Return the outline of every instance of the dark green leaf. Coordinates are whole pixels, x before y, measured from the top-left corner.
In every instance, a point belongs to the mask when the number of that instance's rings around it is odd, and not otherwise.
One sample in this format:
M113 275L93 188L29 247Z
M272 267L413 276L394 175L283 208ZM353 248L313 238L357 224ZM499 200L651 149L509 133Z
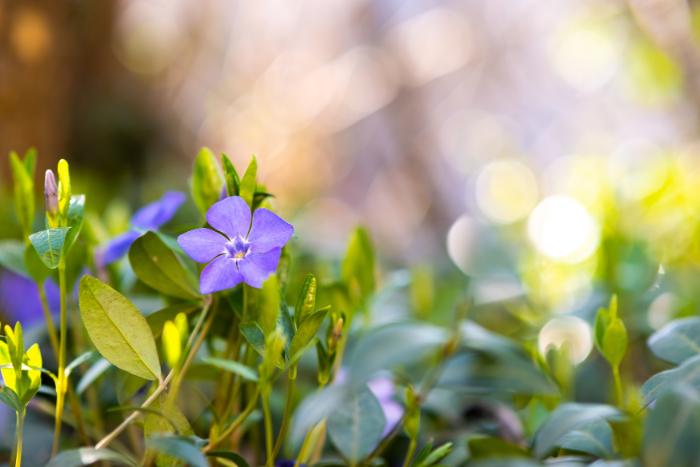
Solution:
M561 445L562 439L569 433L589 424L590 423L597 420L605 420L620 416L620 412L612 406L597 404L571 403L565 403L555 409L544 424L540 427L534 437L533 450L535 455L540 458L545 458Z
M62 228L49 229L35 233L29 236L31 242L42 261L48 268L53 269L57 268L62 257L63 251L63 247L68 231L71 229L67 227L60 227Z
M150 380L160 379L161 371L155 341L145 318L128 299L112 288L92 276L84 276L80 282L79 299L81 317L90 338L101 355L119 368L142 378Z
M23 410L23 404L15 393L10 389L5 386L0 386L0 402L4 403L17 412Z
M303 318L314 311L315 307L317 288L317 280L313 274L308 274L305 279L295 307L295 322L298 327Z
M262 329L257 323L253 322L249 322L241 324L240 329L241 332L247 341L253 348L256 352L262 355L264 354L265 344L265 335Z
M67 235L64 244L64 255L68 252L75 242L82 229L84 217L85 203L85 195L83 194L71 196L68 209L67 220L70 230Z
M308 346L313 343L313 340L327 315L330 310L329 306L307 315L300 323L296 333L293 338L289 350L289 357L294 360L298 353L302 352Z
M700 455L700 407L700 395L696 389L684 384L679 384L671 388L659 397L654 407L650 410L645 423L642 458L644 467L689 466L696 465Z
M137 277L146 284L156 290L170 296L186 299L195 299L199 296L194 284L194 279L184 267L174 252L167 247L157 235L152 232L147 232L133 243L129 251L129 261Z
M589 454L601 458L611 458L614 454L612 431L609 424L604 420L595 420L588 423L584 424L564 435L559 442L561 448Z
M328 418L328 431L330 439L345 458L355 464L370 454L381 440L386 420L379 402L371 391L366 387L357 393L351 395L350 399L343 402Z
M354 350L349 357L349 380L354 384L362 384L380 370L389 370L398 366L416 362L442 347L450 337L445 329L430 325L415 323L398 323L372 329L355 345Z
M233 164L226 154L222 154L221 159L227 190L228 196L238 196L240 192L240 181L239 176Z
M679 367L661 372L653 376L644 383L641 390L647 402L651 402L657 399L664 392L680 384L685 384L696 389L700 389L700 354L684 361Z
M657 357L675 364L680 364L689 358L693 357L700 354L700 317L691 317L672 321L653 334L648 341L648 345L651 350Z

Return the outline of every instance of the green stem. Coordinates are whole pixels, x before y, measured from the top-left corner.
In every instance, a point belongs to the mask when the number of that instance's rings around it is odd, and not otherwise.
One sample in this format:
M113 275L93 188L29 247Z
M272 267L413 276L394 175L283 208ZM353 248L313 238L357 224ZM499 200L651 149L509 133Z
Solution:
M58 376L58 386L56 389L56 405L54 434L52 450L52 457L55 456L59 449L63 410L64 406L66 387L65 373L66 359L67 321L66 314L66 288L65 263L61 261L58 267L60 302L59 335Z
M291 415L294 389L296 378L296 365L289 370L287 394L284 411L279 433L272 453L276 456L280 450L285 437Z
M274 467L273 441L273 431L271 415L269 404L270 387L263 390L262 405L264 421L266 457L266 467Z
M22 460L23 438L23 432L25 413L24 408L23 410L16 412L16 423L15 446L14 454L15 464L14 462L15 467L20 467Z
M209 444L204 448L204 452L211 451L220 443L238 428L248 417L252 413L256 406L259 393L259 387L258 387L248 403L244 411L237 416L235 420L214 439L210 440Z
M618 366L612 366L612 372L614 385L616 405L621 408L623 401L623 392L620 374Z
M410 464L415 452L417 446L417 442L416 438L411 438L406 456L403 465L403 467L408 467Z

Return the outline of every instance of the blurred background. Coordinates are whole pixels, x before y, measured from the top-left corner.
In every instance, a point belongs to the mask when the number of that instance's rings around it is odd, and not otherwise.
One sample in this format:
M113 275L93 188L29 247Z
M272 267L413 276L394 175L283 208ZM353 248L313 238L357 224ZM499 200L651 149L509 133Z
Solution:
M279 209L297 225L298 243L323 257L340 255L351 227L361 222L370 228L387 265L432 264L435 269L459 270L481 282L480 301L499 300L525 292L537 309L566 312L590 300L599 279L615 290L644 290L672 263L696 268L700 170L697 127L700 104L700 19L695 4L679 0L580 1L536 0L410 0L278 1L181 0L63 1L3 0L0 4L0 153L37 147L41 172L63 155L70 159L76 185L89 194L90 209L128 220L128 211L157 198L167 189L187 190L192 161L201 145L229 155L242 171L253 153L259 158L262 179L276 196ZM8 190L9 168L2 165L4 188ZM659 306L669 308L672 296Z
M173 189L187 191L192 161L202 145L229 155L242 173L253 153L259 158L260 178L276 196L277 209L297 227L297 247L322 259L338 259L353 226L364 223L373 234L384 272L399 266L405 275L384 275L388 291L376 301L381 320L412 310L431 320L468 286L477 305L471 317L492 329L545 349L567 343L573 364L586 360L592 348L590 327L597 308L616 292L632 344L626 370L638 383L664 366L649 357L645 337L672 318L700 312L700 144L697 119L700 108L700 3L677 0L295 0L142 0L64 1L0 0L0 154L37 147L40 174L62 157L70 159L75 191L88 193L89 224L105 227L94 234L104 241L128 229L129 213ZM577 375L576 400L605 400L607 367L598 356L588 359ZM11 282L0 295L0 309L9 317L18 291ZM0 163L3 199L11 192L9 166ZM197 217L190 200L174 225L181 226ZM11 202L0 204L0 219L14 219ZM2 224L1 236L18 238L16 226Z

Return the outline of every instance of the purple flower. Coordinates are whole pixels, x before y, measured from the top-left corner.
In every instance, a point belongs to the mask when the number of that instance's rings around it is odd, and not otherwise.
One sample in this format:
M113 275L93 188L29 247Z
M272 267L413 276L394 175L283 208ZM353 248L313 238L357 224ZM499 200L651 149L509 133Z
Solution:
M108 265L119 259L125 255L134 241L141 236L143 232L157 229L169 221L175 214L178 209L185 199L185 195L180 192L166 192L160 199L141 208L132 217L130 230L116 237L104 246L99 253L99 259L98 263L102 266Z
M276 271L282 248L294 234L294 227L269 210L262 208L256 210L252 216L249 206L241 197L233 196L217 202L210 207L206 216L208 224L216 230L205 228L194 229L179 236L178 243L191 258L200 263L209 263L200 274L200 292L206 294L232 288L242 282L259 289L265 280Z
M30 279L10 271L3 271L0 275L0 309L6 318L11 322L20 321L23 325L28 326L38 322L43 321L44 317L37 285ZM45 282L46 295L49 308L53 313L57 313L60 305L60 300L58 286L50 279Z

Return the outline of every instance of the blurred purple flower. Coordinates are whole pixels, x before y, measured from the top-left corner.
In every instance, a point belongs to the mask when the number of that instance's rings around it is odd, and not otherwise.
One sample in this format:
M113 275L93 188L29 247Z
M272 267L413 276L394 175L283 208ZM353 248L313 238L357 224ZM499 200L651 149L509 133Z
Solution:
M402 418L404 411L403 406L395 400L396 390L395 386L391 378L387 376L379 375L368 381L367 386L379 402L386 420L383 432L383 437L389 434L396 426ZM341 368L334 381L334 384L343 384L347 378L347 369Z
M393 381L389 378L382 375L371 380L367 383L370 390L378 400L382 408L386 421L383 433L383 436L388 435L395 427L399 422L404 412L403 406L395 400L395 387Z
M200 282L201 293L206 294L232 288L242 282L259 289L265 280L276 271L282 248L294 234L294 227L269 210L262 208L256 210L251 217L250 208L241 197L233 196L215 203L209 209L206 216L208 224L216 230L205 228L194 229L179 236L178 243L191 258L200 263L209 263L201 273Z
M26 327L44 319L38 287L32 280L10 271L3 271L0 275L0 308L5 316L12 322L19 321ZM58 286L50 279L45 282L45 288L48 305L52 313L57 313L60 306L60 298Z
M136 212L131 219L131 223L130 230L114 238L105 245L99 253L99 265L105 266L110 264L124 256L128 251L132 243L141 236L143 232L150 230L156 230L169 221L175 214L185 199L184 193L171 191L166 193L158 200L143 207Z

